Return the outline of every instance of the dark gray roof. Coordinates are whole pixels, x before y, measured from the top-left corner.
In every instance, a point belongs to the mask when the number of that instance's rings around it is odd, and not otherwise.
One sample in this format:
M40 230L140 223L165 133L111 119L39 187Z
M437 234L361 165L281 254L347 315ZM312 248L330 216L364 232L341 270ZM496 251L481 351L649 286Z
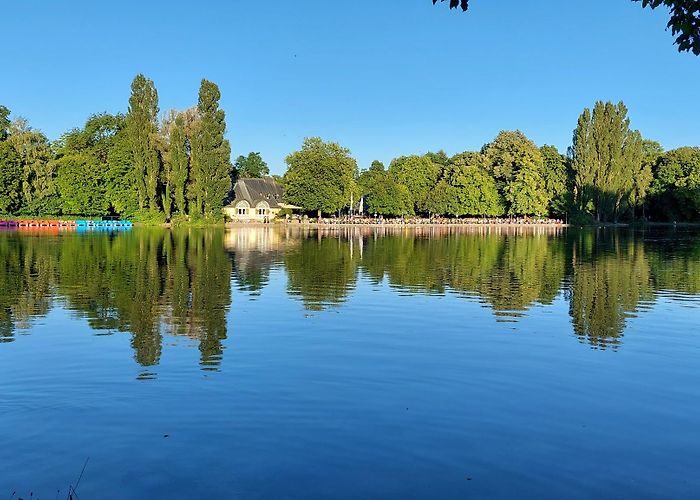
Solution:
M283 187L271 177L265 177L261 178L239 178L234 187L234 197L229 206L235 206L236 203L242 200L247 201L251 207L255 207L260 201L265 201L269 204L270 208L278 208L279 204L283 202Z

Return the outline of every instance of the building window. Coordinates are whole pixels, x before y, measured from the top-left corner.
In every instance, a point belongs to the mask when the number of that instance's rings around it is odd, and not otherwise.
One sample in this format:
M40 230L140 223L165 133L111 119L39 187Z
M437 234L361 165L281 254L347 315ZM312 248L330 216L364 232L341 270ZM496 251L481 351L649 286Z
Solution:
M239 216L246 215L247 213L247 209L245 208L238 208L237 211Z
M258 215L266 215L267 213L267 209L265 208L258 208L257 211Z

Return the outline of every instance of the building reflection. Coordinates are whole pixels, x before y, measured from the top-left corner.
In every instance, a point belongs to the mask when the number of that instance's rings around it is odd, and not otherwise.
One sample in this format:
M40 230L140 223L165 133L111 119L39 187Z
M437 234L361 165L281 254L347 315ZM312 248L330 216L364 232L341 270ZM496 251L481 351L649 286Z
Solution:
M227 314L231 306L232 287L254 299L264 291L276 271L285 282L287 295L310 312L342 307L361 279L403 294L450 294L478 301L493 311L495 321L522 321L532 307L549 305L559 298L568 302L572 335L595 349L619 349L630 317L641 314L662 295L674 301L700 295L700 241L695 235L661 230L653 234L628 231L567 231L557 227L361 227L329 226L317 230L308 226L258 226L230 229L138 230L116 234L99 233L80 235L25 235L7 232L0 234L0 342L12 342L18 330L29 329L37 318L44 317L57 305L86 320L94 331L129 333L136 362L145 368L160 364L165 336L190 338L200 351L199 362L202 370L218 370L224 358L224 340L229 336Z

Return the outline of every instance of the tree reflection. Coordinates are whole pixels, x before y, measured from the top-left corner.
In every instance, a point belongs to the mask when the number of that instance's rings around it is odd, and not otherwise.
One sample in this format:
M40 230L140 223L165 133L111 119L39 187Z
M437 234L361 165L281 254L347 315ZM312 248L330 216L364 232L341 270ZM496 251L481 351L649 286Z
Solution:
M15 328L29 328L33 319L47 314L52 302L50 290L55 277L55 262L51 257L50 249L45 245L34 245L31 241L12 233L0 233L0 342L8 342L14 339Z
M537 302L550 303L559 292L566 270L565 243L563 239L548 235L478 234L448 234L443 237L429 238L418 236L389 236L368 241L362 264L368 275L378 282L386 278L391 285L406 291L443 294L452 291L471 296L476 296L489 305L500 315L517 315L517 311L524 311Z
M284 262L288 278L288 291L291 296L300 298L307 309L313 311L322 310L330 305L336 305L344 302L356 282L357 274L357 255L353 255L349 241L336 237L320 237L303 239L297 247L291 248L285 253Z
M90 234L50 236L46 235L20 236L8 233L0 236L0 334L4 340L11 339L16 328L22 328L27 319L48 313L53 295L57 296L68 310L85 319L93 330L130 332L136 361L144 367L158 365L162 350L163 334L182 335L198 340L202 366L207 369L216 368L220 363L222 351L221 342L227 335L226 312L231 300L230 289L231 262L223 247L223 231L142 230L117 234L94 233Z
M582 340L597 348L617 347L623 334L627 318L636 313L642 301L651 301L655 298L651 286L651 271L643 242L630 235L601 230L596 233L583 233L573 242L572 273L570 291L570 312L575 334Z
M184 336L197 342L202 370L217 370L223 358L223 342L227 336L227 312L231 302L231 285L249 295L259 295L269 283L273 269L286 270L286 292L311 312L343 305L361 277L375 284L385 283L396 292L415 294L453 294L482 302L499 319L517 320L536 304L549 305L562 293L568 302L573 334L594 348L618 348L629 318L662 295L676 301L700 293L700 240L694 232L675 229L640 232L604 229L593 231L571 231L515 228L420 228L416 229L376 227L311 229L291 226L280 228L266 226L229 231L192 229L143 229L117 234L24 234L0 231L0 342L13 341L16 330L30 328L35 318L46 316L55 303L87 321L93 330L107 333L129 332L136 362L144 368L160 364L165 335Z

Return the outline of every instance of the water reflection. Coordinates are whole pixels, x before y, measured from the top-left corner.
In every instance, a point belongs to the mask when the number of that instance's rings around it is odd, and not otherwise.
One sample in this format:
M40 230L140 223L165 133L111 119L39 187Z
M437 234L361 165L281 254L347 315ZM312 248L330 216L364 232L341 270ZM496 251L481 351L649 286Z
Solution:
M495 321L523 321L532 306L550 307L558 297L567 301L574 336L595 349L619 348L629 318L651 307L659 296L696 303L700 288L700 241L697 231L674 229L639 232L628 230L565 231L560 228L409 228L335 227L320 230L298 227L255 227L231 230L137 230L119 234L51 235L27 235L0 232L0 341L12 341L18 330L30 330L34 319L48 315L53 307L61 307L86 320L95 332L129 332L136 361L145 368L160 363L164 335L183 336L197 341L202 369L215 371L221 365L232 286L254 299L269 285L274 269L285 271L287 295L311 312L341 307L362 281L390 287L393 293L439 295L450 294L478 301L493 311Z
M227 335L226 311L231 301L230 281L231 262L223 247L223 231L172 231L150 230L116 234L59 235L24 235L9 233L0 235L0 304L1 335L5 341L12 340L15 330L30 328L32 318L43 316L57 303L77 316L86 319L92 329L101 332L130 332L136 361L144 367L157 365L160 359L164 334L187 336L198 341L201 365L205 368L216 368L220 363L222 352L221 342Z

